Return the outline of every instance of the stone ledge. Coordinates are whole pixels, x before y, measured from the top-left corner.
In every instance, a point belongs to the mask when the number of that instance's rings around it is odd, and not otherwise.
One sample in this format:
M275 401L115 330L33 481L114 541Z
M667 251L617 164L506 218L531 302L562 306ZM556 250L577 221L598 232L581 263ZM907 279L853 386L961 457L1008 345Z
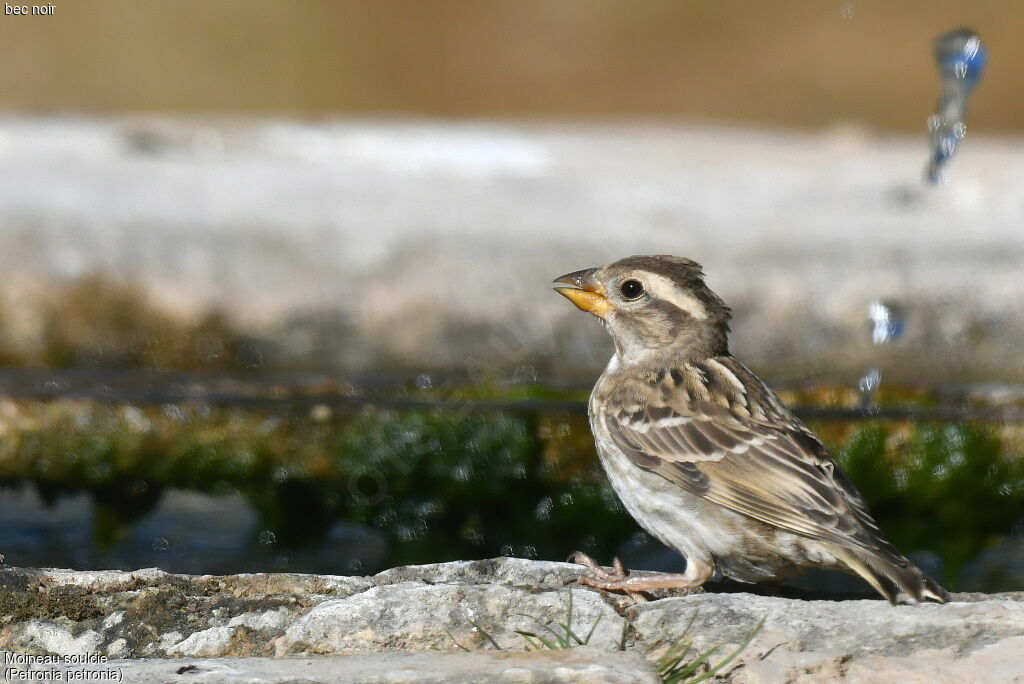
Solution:
M527 644L515 630L539 631L539 622L564 622L572 594L574 632L593 632L587 651L559 656L581 665L595 652L607 652L609 660L599 663L613 669L592 674L591 681L621 681L612 671L628 658L617 650L625 630L629 657L652 658L690 631L696 649L739 644L763 617L765 627L731 667L730 679L747 682L877 680L879 676L906 679L908 671L930 681L1016 681L1024 676L1024 593L955 595L951 604L893 607L880 600L802 600L737 593L700 593L672 596L633 607L624 599L570 584L580 570L571 564L503 558L394 568L371 577L264 574L225 576L183 576L157 570L84 572L6 568L0 571L0 649L29 654L104 654L140 677L159 677L166 667L159 659L174 658L179 667L209 668L204 681L233 681L265 663L266 681L275 681L292 663L318 673L337 673L348 667L386 668L397 659L340 660L332 656L423 653L425 659L408 661L415 671L406 681L432 681L435 660L452 651L453 679L473 679L472 668L489 668L490 658L517 658ZM531 655L521 681L562 681L540 677L539 656ZM340 680L333 674L315 674L312 680ZM460 646L474 650L474 659L459 651ZM492 639L504 650L494 653ZM206 658L244 658L210 661Z
M1020 140L972 135L968 149L954 164L952 183L928 189L921 178L928 147L923 134L878 136L845 126L816 134L691 125L339 120L313 122L0 116L0 260L6 336L29 349L47 320L32 304L67 278L94 272L125 281L154 297L157 309L193 318L218 310L285 355L280 363L354 371L395 368L443 370L489 367L506 374L525 364L568 377L593 377L606 363L613 347L600 326L587 323L546 285L558 274L637 253L676 253L703 262L711 285L736 311L732 349L763 377L855 379L877 367L886 381L1024 380L1018 345L1024 331L1024 281L1018 276L1024 251L1024 204L1018 200L1024 153ZM881 347L870 342L866 308L875 299L891 301L908 312L906 330L896 343ZM197 156L191 142L198 131L223 142L221 155ZM500 281L501 294L466 285Z

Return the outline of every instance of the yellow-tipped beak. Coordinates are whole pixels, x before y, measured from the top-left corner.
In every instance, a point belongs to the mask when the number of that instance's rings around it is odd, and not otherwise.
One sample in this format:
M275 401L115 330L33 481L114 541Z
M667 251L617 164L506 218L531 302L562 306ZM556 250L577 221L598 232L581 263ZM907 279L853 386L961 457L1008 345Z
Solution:
M586 269L564 275L554 280L555 283L565 283L573 287L559 287L553 288L568 299L579 309L604 319L614 308L605 295L605 288L597 280L595 276L596 269Z

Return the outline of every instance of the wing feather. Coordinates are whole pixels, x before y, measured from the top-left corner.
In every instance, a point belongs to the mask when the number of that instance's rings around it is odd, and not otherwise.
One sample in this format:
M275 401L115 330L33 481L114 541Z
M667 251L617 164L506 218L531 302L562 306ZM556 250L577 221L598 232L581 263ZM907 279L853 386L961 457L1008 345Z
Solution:
M656 472L686 489L732 510L787 531L813 538L858 546L880 553L901 565L907 562L881 535L860 494L821 444L759 379L729 356L706 361L702 369L691 364L662 375L645 391L629 388L629 401L605 401L604 421L614 443L639 467ZM687 392L666 392L660 383L686 384Z

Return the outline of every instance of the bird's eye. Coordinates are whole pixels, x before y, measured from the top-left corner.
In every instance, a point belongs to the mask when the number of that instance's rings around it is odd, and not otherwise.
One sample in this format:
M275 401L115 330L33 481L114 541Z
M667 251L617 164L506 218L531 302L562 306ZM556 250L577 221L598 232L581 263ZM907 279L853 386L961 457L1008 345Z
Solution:
M638 299L637 298L644 294L644 288L640 281L634 279L630 279L623 282L620 286L620 291L623 297L628 300Z

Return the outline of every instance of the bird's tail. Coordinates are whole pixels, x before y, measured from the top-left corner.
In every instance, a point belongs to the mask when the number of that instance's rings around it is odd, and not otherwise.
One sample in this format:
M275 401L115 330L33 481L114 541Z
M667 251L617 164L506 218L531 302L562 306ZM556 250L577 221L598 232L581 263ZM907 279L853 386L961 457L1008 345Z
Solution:
M950 597L948 592L936 582L922 572L907 559L897 554L890 558L866 549L845 547L841 549L833 549L834 554L847 565L850 570L861 577L893 604L913 604L929 601L944 603L948 601Z

